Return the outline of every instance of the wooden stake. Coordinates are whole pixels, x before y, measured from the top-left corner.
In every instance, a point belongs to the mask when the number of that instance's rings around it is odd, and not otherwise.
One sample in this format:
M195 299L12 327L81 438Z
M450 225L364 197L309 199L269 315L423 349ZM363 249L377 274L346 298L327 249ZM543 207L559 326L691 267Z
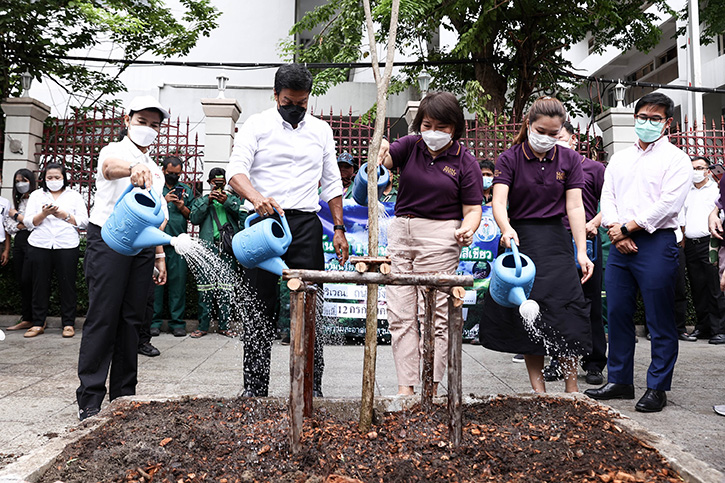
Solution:
M449 438L454 447L459 447L462 439L462 336L463 324L462 309L460 306L456 306L454 297L450 297L448 303L448 328L449 332L448 341L448 402L449 424Z
M352 271L324 271L293 269L283 270L283 279L287 280L298 278L307 282L318 283L345 283L366 284L411 285L438 287L451 287L456 286L473 287L473 275L426 274L391 273L387 275L376 272L370 272L360 273Z
M317 289L311 286L306 292L305 300L304 329L305 363L304 378L304 409L303 413L305 417L311 417L313 410L313 394L314 372L314 355L316 332L316 319Z
M436 314L436 303L437 291L433 288L428 287L424 292L424 301L425 311L423 333L424 338L423 343L423 372L422 376L423 382L422 407L424 411L432 411L433 407L434 387L434 367L435 345L435 335L434 322Z
M290 373L291 381L289 405L290 425L290 446L294 454L302 450L301 439L303 421L304 399L304 353L303 338L304 328L305 294L302 290L290 293L291 344L290 351Z
M296 278L288 280L287 285L290 291L295 291L299 290L302 286L303 285L303 281L299 278Z
M386 275L391 273L391 265L387 263L382 263L379 268L380 273Z
M454 303L455 307L460 307L464 304L464 300L466 292L465 288L459 286L451 287L450 295L452 296Z
M355 268L358 273L363 273L367 271L368 269L368 267L366 263L364 262L358 262L355 264Z

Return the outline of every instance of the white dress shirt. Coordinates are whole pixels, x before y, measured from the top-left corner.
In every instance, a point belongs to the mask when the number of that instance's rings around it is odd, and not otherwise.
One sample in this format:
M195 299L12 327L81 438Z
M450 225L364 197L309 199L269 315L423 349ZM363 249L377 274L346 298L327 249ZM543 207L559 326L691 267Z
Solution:
M667 135L650 145L643 151L638 142L633 146L614 154L606 169L601 199L602 225L623 224L632 220L649 233L659 229L678 228L677 218L692 184L693 169L689 157L681 150L669 142Z
M5 226L6 222L9 217L9 211L11 206L9 200L3 197L0 197L0 242L4 242L6 237Z
M327 123L314 117L308 113L295 129L281 117L275 107L252 116L244 123L236 137L226 174L228 182L236 174L246 174L255 190L264 196L273 198L283 209L296 209L309 212L318 212L320 198L326 202L342 194L342 181L336 159L333 132ZM321 188L318 195L318 184Z
M56 200L51 193L41 188L32 192L28 199L24 223L31 232L28 238L28 243L33 247L49 249L65 249L74 248L79 245L79 237L78 230L86 228L88 221L87 208L81 194L76 191L66 187ZM52 215L47 216L40 224L34 225L32 221L34 217L42 211L42 207L47 204L55 204L61 210L73 215L76 225Z
M709 215L715 208L715 202L720 197L719 189L716 183L709 179L702 187L698 188L693 184L690 189L685 202L685 237L691 239L701 238L709 235L708 219Z
M103 174L103 166L106 159L113 158L118 158L132 163L137 161L147 166L151 170L153 181L153 188L161 201L162 209L167 220L168 218L168 207L162 196L165 181L163 171L150 157L147 153L142 153L138 148L127 136L120 141L109 144L100 150L96 178L96 190L94 202L90 217L90 223L102 227L112 212L115 205L122 194L131 183L130 176L108 181Z
M9 235L14 235L20 231L18 228L19 222L8 216L4 221L5 229ZM24 216L27 205L28 198L22 197L19 203L17 210L19 214Z

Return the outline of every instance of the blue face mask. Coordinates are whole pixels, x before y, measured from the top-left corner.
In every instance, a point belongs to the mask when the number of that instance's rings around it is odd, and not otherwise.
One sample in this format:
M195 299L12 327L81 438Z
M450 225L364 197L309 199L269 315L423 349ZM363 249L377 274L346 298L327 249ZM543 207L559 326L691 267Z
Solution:
M492 185L493 181L493 177L489 176L484 176L482 177L483 183L483 188L484 190L489 189Z
M635 118L635 132L638 138L645 143L652 143L660 138L665 124L664 122L653 125L650 121L643 121Z

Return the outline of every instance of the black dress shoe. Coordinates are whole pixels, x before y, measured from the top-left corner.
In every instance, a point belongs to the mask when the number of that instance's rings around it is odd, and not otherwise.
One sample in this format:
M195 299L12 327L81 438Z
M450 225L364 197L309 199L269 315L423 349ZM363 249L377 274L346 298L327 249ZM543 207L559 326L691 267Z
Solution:
M246 389L242 394L241 398L242 397L247 398L258 397L256 393L253 391L249 389Z
M185 337L186 335L186 329L183 327L177 327L172 330L172 334L176 337Z
M690 333L691 336L696 338L697 339L709 339L710 335L699 329L695 329L694 331Z
M695 341L698 339L697 338L691 335L686 332L683 332L679 334L678 337L680 341Z
M157 327L151 327L149 330L150 334L152 337L159 336L160 334L160 329Z
M651 341L651 334L649 333L647 333L645 337L646 337L646 340Z
M587 371L585 379L587 384L594 385L598 385L603 383L603 377L602 372L596 369L591 369Z
M549 365L544 368L543 373L544 380L548 382L558 381L563 379L564 377L559 364L556 359L552 359Z
M316 389L313 389L313 397L319 398L323 398L324 396L320 388Z
M635 407L636 411L643 412L659 412L666 406L667 400L665 391L650 389L648 388L647 390L640 400L636 403Z
M97 415L100 411L100 408L92 407L87 407L89 408L85 408L79 409L79 411L78 416L80 421L84 421L84 420Z
M138 346L138 354L140 354L149 357L155 357L160 355L160 351L149 342L144 343Z
M721 344L725 344L725 334L718 334L709 339L709 344L714 344L718 345Z
M626 384L608 383L597 389L589 389L583 392L584 394L594 399L600 400L619 399L634 399L634 386L631 384Z

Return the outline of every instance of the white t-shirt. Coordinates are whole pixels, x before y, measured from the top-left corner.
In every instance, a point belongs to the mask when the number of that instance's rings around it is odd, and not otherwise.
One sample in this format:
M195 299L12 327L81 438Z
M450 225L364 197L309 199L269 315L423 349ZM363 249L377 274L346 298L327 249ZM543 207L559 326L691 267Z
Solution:
M10 201L3 197L0 197L0 242L4 242L6 237L5 224L9 215L9 211L11 207Z
M78 230L86 228L88 221L87 208L81 194L67 187L56 200L48 190L40 189L33 191L29 197L24 220L27 227L31 232L27 242L33 247L49 249L65 249L74 248L79 245L79 237ZM74 216L76 225L52 215L48 216L37 226L32 223L33 218L42 211L42 207L47 204L54 204L62 210Z
M114 180L107 180L103 175L103 166L106 159L113 158L119 158L131 163L136 161L147 166L151 170L153 181L153 188L161 200L165 181L161 168L146 153L142 153L138 148L127 136L119 142L111 143L100 150L96 178L96 191L94 205L90 215L90 223L102 227L112 212L117 201L130 184L130 176L125 177ZM162 210L167 220L169 215L167 203L162 199Z

